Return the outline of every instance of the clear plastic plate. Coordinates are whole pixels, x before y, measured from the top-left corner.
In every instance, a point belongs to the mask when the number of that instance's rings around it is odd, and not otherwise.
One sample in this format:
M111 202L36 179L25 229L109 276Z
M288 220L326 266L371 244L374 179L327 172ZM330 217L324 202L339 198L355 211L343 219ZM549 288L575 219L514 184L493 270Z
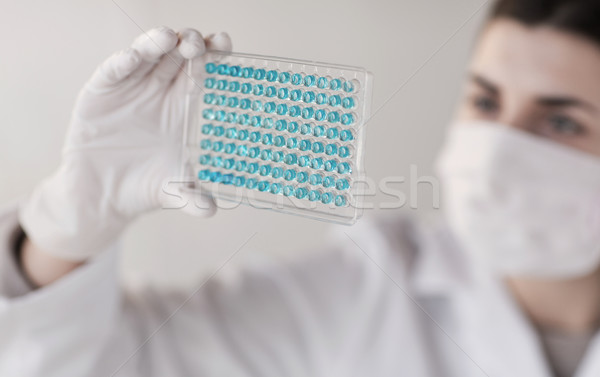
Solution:
M344 224L353 224L362 214L362 195L364 144L364 122L368 119L371 100L372 74L361 68L281 58L215 51L208 51L202 78L193 94L188 97L184 155L184 168L187 175L195 177L192 188L219 198L297 215Z

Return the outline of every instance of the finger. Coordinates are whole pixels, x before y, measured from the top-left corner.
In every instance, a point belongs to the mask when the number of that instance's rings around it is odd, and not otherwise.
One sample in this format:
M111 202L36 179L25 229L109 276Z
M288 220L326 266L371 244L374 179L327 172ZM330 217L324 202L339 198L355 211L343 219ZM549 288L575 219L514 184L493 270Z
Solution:
M140 66L142 60L139 54L136 50L130 48L116 53L103 62L96 70L93 74L88 84L95 89L107 89L116 86L125 79Z
M189 93L200 91L202 91L202 75L204 72L205 63L203 54L190 60L191 67L186 70L187 74L180 74L175 84L177 87L184 88L185 91ZM232 47L231 39L227 33L221 32L222 33L213 34L204 39L205 44L207 49L212 50L227 51L231 51Z
M172 50L178 44L178 36L172 29L162 26L148 31L136 38L132 44L132 48L138 51L143 60L149 62L156 62L165 54Z
M178 36L172 29L165 27L160 27L151 30L141 35L133 41L132 48L138 52L143 61L135 72L133 72L131 76L135 78L143 77L144 76L153 69L163 56L167 54L175 48L178 42Z
M180 31L179 36L180 43L179 44L178 49L182 56L186 59L192 59L200 56L204 54L206 50L205 42L200 32L194 29L187 28Z
M184 60L193 58L203 55L206 49L204 41L201 34L197 31L193 29L184 29L178 33L179 37L179 42L178 47L174 49L166 55L161 58L161 60L154 69L153 74L159 82L169 83L179 74L184 74L185 64Z
M173 49L172 51L162 57L158 64L157 63L151 74L159 82L166 83L170 83L177 75L181 71L185 69L185 65L184 58L181 54L178 49Z
M207 49L223 51L229 52L232 51L232 42L230 36L224 32L220 32L220 33L209 35L205 40L206 45Z

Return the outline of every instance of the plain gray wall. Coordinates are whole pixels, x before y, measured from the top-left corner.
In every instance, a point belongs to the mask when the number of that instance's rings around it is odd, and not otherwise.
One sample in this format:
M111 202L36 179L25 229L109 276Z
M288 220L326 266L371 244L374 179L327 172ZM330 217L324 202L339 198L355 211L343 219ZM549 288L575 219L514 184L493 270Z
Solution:
M366 170L368 176L377 182L388 176L409 176L410 164L417 166L419 175L433 174L431 166L458 97L465 66L475 36L486 11L482 0L354 0L254 1L130 0L39 1L3 2L0 23L3 53L0 59L0 93L2 125L0 129L0 203L25 194L56 168L71 109L79 89L100 62L114 51L127 47L136 35L154 26L193 27L206 34L224 30L232 36L235 51L363 66L373 72L375 77L373 109L377 109L404 84L402 88L376 115L367 127ZM353 229L245 207L222 211L209 220L193 218L174 211L160 211L139 220L124 235L123 276L131 282L150 282L173 286L190 285L221 266L249 236L256 234L231 263L243 263L260 255L286 258L320 247L328 232L352 231ZM432 193L428 185L420 185L418 210L402 209L409 212L432 211ZM390 198L379 192L372 202L388 202ZM410 196L409 184L396 186ZM376 209L368 213L383 213L391 210Z

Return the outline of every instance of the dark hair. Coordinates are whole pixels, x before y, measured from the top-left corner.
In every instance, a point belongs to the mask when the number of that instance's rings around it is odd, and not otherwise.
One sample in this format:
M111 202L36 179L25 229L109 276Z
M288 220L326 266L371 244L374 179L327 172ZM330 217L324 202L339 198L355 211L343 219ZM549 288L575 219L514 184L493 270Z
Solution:
M545 25L569 32L574 33L587 38L595 42L600 45L600 0L497 0L492 9L491 15L491 19L500 18L506 18L515 20L530 26L538 26Z

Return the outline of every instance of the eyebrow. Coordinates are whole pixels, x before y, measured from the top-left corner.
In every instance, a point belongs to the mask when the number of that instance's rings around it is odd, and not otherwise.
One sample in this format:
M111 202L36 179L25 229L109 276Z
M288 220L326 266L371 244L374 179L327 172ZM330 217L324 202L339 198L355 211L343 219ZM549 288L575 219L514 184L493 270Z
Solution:
M538 99L538 103L544 106L549 107L578 107L596 112L599 110L591 104L581 100L571 97L567 97L555 96L553 97L542 97Z
M490 81L479 75L475 74L471 74L471 80L487 91L495 95L498 95L500 91L498 87Z
M537 98L537 103L545 107L557 108L572 107L577 107L595 112L599 111L597 107L587 102L574 97L564 96L545 96ZM496 95L500 95L500 90L497 85L485 78L477 74L471 74L471 80L485 90L492 94Z

